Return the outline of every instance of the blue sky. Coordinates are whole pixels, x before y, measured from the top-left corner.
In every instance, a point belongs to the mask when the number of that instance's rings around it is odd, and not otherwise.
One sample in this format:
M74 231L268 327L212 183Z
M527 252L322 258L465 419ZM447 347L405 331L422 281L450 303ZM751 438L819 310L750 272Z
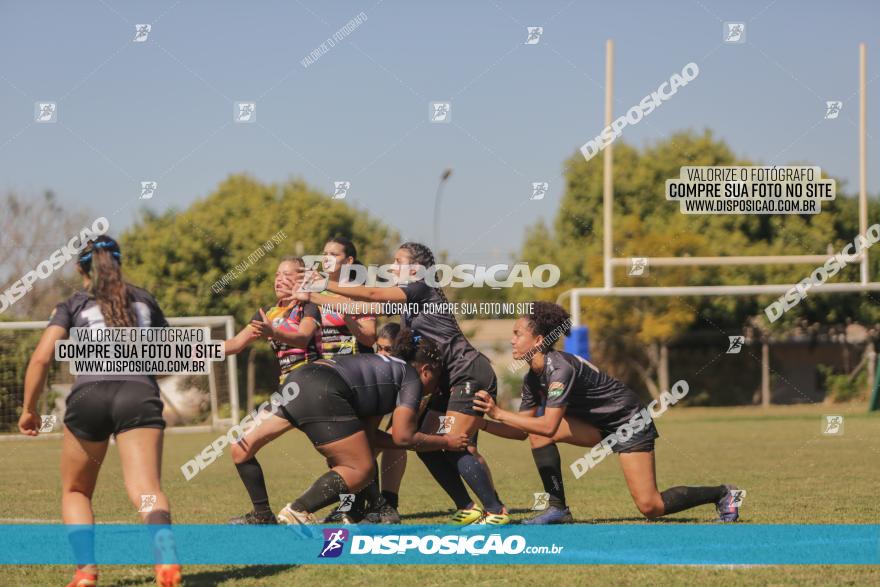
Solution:
M857 190L858 42L875 40L879 11L876 2L721 1L697 0L605 2L403 1L182 2L87 0L76 2L1 2L0 51L5 57L0 80L0 189L33 197L50 188L69 206L108 216L116 233L133 222L140 208L182 208L209 193L229 173L247 172L266 182L299 177L326 191L335 179L352 181L348 200L394 226L407 239L432 241L434 191L443 168L453 167L439 218L439 246L461 262L505 261L521 244L524 228L539 218L553 219L562 193L562 162L602 129L603 115L604 45L609 36L616 42L615 115L619 115L692 60L699 64L700 76L642 122L625 130L623 139L641 146L678 130L711 128L739 154L766 163L809 162L846 181L849 194ZM869 162L877 157L880 41L868 46ZM306 69L299 62L361 11L368 19ZM746 44L728 45L721 42L723 21L746 22ZM431 100L452 103L452 123L434 125L427 120ZM256 101L256 124L233 124L234 101ZM57 101L59 123L34 123L34 102ZM149 201L138 200L140 180L159 180L159 193ZM550 194L540 202L528 200L532 181L550 181ZM825 99L844 102L839 119L824 120ZM545 27L538 45L525 45L526 26ZM137 23L153 25L146 43L132 43ZM877 193L877 165L869 173L869 192Z

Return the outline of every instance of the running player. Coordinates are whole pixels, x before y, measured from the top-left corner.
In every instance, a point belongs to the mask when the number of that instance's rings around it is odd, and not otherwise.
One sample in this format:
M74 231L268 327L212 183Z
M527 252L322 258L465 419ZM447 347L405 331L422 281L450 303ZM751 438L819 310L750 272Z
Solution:
M407 309L402 316L404 326L436 342L440 349L448 379L440 383L440 392L432 397L425 417L423 431L438 432L440 423L452 433L465 433L474 438L482 420L482 413L474 411L472 403L476 391L484 390L492 396L496 395L497 385L496 376L488 359L476 350L465 337L452 314L409 310L447 302L442 290L428 285L421 279L415 279L418 268L430 269L435 263L433 254L429 248L419 243L408 242L401 245L395 255L396 284L389 287L344 286L330 278L325 289L357 301L405 303ZM457 510L450 521L455 524L483 523L488 524L506 524L511 520L494 489L488 467L481 465L470 450L435 452L420 452L419 456L437 481L455 502ZM472 501L463 483L463 477L483 504L482 509Z
M224 349L227 355L237 354L260 337L268 339L279 363L281 383L292 372L319 359L319 348L321 313L316 305L289 298L290 284L298 284L302 282L305 266L303 260L297 257L286 257L280 262L276 271L274 285L276 303L266 310L261 308L254 315L250 324L245 327L234 337L224 342ZM257 450L249 451L238 444L233 444L231 448L232 459L254 505L254 510L230 521L239 524L276 524L276 518L271 509L263 478L262 470L254 455Z
M406 360L372 354L345 356L329 360L323 359L295 370L285 379L284 387L291 391L292 400L278 407L279 413L270 414L248 431L235 447L245 459L251 459L262 446L292 428L300 428L331 466L307 491L280 511L278 521L290 524L316 524L315 512L341 500L341 496L357 493L373 479L375 466L374 449L393 446L422 450L462 449L467 443L466 434L428 435L418 432L417 411L424 389L431 391L441 370L440 352L429 340L423 339L416 344L407 332L407 340L398 341L399 352ZM266 488L261 470L259 475L243 478L251 496L266 496ZM375 429L383 415L393 412L393 437Z
M92 498L111 435L116 438L126 490L130 500L140 512L147 495L153 508L141 512L141 519L152 526L155 545L166 542L171 518L169 502L161 487L160 478L164 427L163 404L155 377L147 375L78 375L66 400L61 463L63 523L70 525L93 526ZM55 342L68 337L71 328L139 327L166 327L168 323L154 298L146 291L125 282L121 272L121 253L117 242L104 234L89 242L78 256L77 270L82 276L84 289L57 305L31 358L25 376L24 404L18 426L22 434L37 437L42 419L37 411L38 399L46 384L49 367L55 355ZM78 565L69 587L94 587L97 583L93 532L85 528L71 531L70 538ZM156 565L156 581L162 587L178 586L181 582L181 567L165 559Z
M535 302L531 313L516 320L511 341L513 358L526 361L530 368L523 381L522 400L519 414L500 409L489 394L479 392L474 407L502 424L528 433L534 460L546 492L550 496L548 508L523 524L571 523L573 519L565 499L558 442L588 447L594 446L640 415L642 427L627 440L619 442L611 449L620 456L620 464L630 492L640 512L650 519L682 511L703 504L715 504L721 522L733 522L739 519L733 493L737 488L732 485L701 487L678 486L659 492L656 484L654 442L659 435L649 415L644 423L644 407L634 392L581 357L553 349L556 338L570 331L569 315L561 306L545 302ZM544 407L543 415L538 415L539 407Z

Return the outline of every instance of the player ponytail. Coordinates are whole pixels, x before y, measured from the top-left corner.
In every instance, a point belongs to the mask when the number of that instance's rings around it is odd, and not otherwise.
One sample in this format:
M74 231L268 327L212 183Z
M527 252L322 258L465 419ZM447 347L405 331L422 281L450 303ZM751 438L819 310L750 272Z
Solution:
M414 335L412 330L401 328L392 345L392 355L405 361L411 364L425 364L429 366L437 373L442 365L442 358L438 346L432 341L422 336Z
M428 272L435 264L435 258L433 253L430 248L423 244L415 242L406 242L400 245L399 249L405 250L409 254L414 265L421 265ZM433 287L444 302L449 302L442 288L438 287Z
M538 301L533 303L531 312L522 316L527 319L528 327L533 334L543 336L544 341L538 351L543 352L552 349L558 339L569 334L571 329L570 315L564 308L554 303Z
M90 277L89 293L98 303L106 325L110 327L131 327L138 325L129 297L128 287L124 281L121 271L121 254L118 243L109 236L101 235L87 244L78 257L78 264L84 275Z

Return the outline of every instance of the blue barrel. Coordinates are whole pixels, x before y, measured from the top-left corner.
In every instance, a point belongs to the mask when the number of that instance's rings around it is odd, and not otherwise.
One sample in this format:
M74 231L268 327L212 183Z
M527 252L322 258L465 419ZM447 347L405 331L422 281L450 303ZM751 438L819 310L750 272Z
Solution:
M564 351L576 355L580 356L588 360L590 359L589 342L589 331L587 326L579 326L572 328L569 336L565 338L564 345Z

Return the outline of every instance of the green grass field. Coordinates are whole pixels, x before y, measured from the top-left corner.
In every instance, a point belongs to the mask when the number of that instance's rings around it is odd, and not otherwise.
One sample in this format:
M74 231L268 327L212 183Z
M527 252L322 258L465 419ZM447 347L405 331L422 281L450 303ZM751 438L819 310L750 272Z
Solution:
M797 406L770 408L673 408L658 421L657 472L661 490L670 485L735 483L748 492L741 514L742 523L879 523L880 515L876 497L880 456L880 415L867 415L863 406ZM772 566L737 568L666 566L453 566L289 566L221 567L185 567L185 585L282 585L316 583L342 585L525 585L546 584L548 572L560 577L555 584L669 585L678 584L723 585L863 585L880 583L880 568L852 566ZM171 500L176 523L220 523L249 509L249 501L227 454L187 483L178 468L214 438L217 434L167 434L163 487ZM59 440L0 442L0 522L12 523L17 520L60 521ZM633 505L614 456L577 481L566 471L566 494L578 523L710 523L715 517L714 507L704 506L655 522L645 522ZM298 495L326 466L301 433L293 432L271 444L260 455L275 510ZM481 435L480 446L491 466L499 492L518 520L525 516L534 492L542 490L526 443ZM451 508L447 497L433 482L418 459L412 455L401 493L401 510L405 522L442 522ZM112 447L102 472L94 504L98 521L136 523L139 518L125 497L117 454ZM70 567L48 566L6 569L2 585L65 585L70 575ZM102 585L152 585L151 567L102 567ZM822 414L845 415L844 435L836 438L820 435ZM582 453L582 448L561 446L564 468Z

